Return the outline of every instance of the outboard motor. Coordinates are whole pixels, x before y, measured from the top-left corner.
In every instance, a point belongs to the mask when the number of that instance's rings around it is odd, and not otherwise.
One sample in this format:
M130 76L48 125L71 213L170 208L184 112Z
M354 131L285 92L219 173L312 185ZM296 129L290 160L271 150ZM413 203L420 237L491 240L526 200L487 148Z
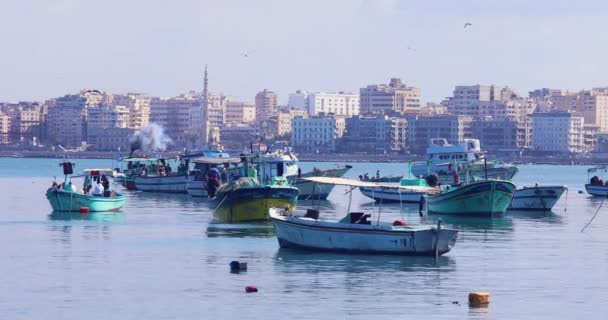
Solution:
M427 184L431 187L437 187L439 184L439 179L437 175L435 174L430 174L425 177L425 179Z
M75 164L68 161L65 161L59 165L63 167L63 171L64 175L69 175L73 174L73 168L75 165Z

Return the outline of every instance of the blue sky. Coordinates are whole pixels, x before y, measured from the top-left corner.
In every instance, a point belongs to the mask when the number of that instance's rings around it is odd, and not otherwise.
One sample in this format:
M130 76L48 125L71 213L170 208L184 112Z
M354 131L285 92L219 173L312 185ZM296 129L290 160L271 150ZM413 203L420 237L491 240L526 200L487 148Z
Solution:
M205 64L209 65L211 89L244 100L252 101L256 91L266 88L276 91L285 103L288 93L300 89L319 91L356 91L367 84L387 82L390 77L400 77L409 85L420 87L423 101L438 101L451 94L453 87L460 84L486 84L509 85L522 95L532 88L547 87L575 90L608 85L608 44L604 34L608 27L608 2L587 0L571 1L475 0L447 1L385 0L313 0L301 1L279 0L165 1L155 0L141 1L119 0L92 1L62 0L8 0L0 2L0 101L41 100L88 88L121 92L142 92L154 95L173 95L202 87L202 71ZM463 29L465 22L472 22L472 27ZM249 52L249 57L243 57L242 52Z

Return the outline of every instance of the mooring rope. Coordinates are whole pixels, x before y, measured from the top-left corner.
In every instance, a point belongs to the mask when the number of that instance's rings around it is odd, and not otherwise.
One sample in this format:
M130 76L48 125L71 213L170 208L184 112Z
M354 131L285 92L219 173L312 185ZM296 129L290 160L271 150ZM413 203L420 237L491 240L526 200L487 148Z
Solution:
M598 207L595 213L588 223L581 229L581 232L585 232L584 231L591 223L595 218L599 212L599 211L604 203L604 200L605 202L606 198L604 198Z

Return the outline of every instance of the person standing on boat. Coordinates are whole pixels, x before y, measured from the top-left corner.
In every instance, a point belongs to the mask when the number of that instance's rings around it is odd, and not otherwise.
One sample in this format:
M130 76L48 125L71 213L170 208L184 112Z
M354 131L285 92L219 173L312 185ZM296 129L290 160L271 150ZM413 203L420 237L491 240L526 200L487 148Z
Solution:
M108 178L104 175L102 175L101 178L101 183L104 189L104 193L102 194L106 197L109 197L110 195L110 186Z
M207 189L209 197L211 198L215 197L215 194L220 184L219 182L220 178L220 173L218 169L214 166L207 172Z
M104 188L102 184L98 181L94 183L93 191L93 195L96 196L103 196L104 192Z

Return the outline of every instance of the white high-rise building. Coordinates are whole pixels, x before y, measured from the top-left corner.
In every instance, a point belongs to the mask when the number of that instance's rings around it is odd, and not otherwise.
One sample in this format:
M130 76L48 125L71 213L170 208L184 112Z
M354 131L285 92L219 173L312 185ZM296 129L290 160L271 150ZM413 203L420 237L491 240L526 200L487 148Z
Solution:
M535 151L544 152L569 153L577 153L584 152L585 148L584 141L584 118L581 114L572 112L549 112L545 113L534 113L532 116L532 146Z
M308 114L312 116L322 113L327 114L331 113L340 116L349 116L358 115L360 111L359 99L359 95L350 93L338 92L340 93L332 93L319 92L315 93L308 94Z

